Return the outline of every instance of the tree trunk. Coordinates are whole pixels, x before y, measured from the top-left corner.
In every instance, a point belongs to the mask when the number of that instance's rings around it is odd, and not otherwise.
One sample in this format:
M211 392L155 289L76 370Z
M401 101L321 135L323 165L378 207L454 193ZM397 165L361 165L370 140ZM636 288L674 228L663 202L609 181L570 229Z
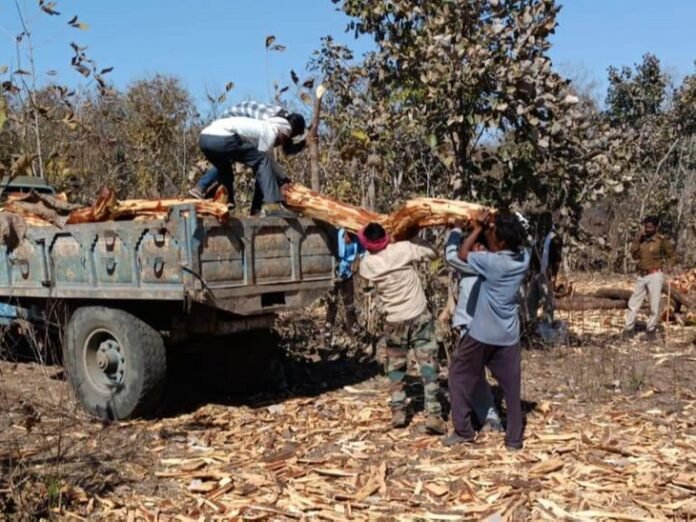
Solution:
M376 207L376 189L375 170L374 166L370 168L369 179L367 194L367 207L369 211L374 211Z
M313 191L320 191L320 167L319 144L318 130L320 118L321 104L321 95L315 96L312 119L307 137L307 141L310 154L310 170L311 176L310 185Z

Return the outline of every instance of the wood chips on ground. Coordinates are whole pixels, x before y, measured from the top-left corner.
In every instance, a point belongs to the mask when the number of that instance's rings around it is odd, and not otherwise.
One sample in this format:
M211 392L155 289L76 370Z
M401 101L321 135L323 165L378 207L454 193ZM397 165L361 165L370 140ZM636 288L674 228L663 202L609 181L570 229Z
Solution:
M173 498L140 498L136 503L103 501L101 516L150 520L307 519L330 520L477 520L498 514L502 520L666 520L696 515L696 436L694 429L696 400L689 403L690 418L655 410L638 414L628 409L624 398L594 409L591 414L574 414L567 404L544 400L529 418L524 451L512 453L504 449L500 435L485 435L474 445L451 449L443 448L438 438L418 433L423 421L419 417L411 430L389 431L384 389L376 393L368 388L349 388L312 399L295 399L261 410L206 406L191 414L145 426L149 430L171 430L181 434L178 442L147 449L162 453L153 475L178 483L180 493Z
M54 512L65 520L184 521L225 520L594 520L688 520L696 517L696 393L690 376L696 375L696 348L691 344L647 345L604 341L588 347L561 347L554 351L526 350L523 362L523 396L528 411L524 450L511 453L504 448L502 434L482 434L475 444L446 449L439 438L425 434L423 413L417 413L408 429L389 430L388 382L380 376L310 396L281 397L238 405L207 404L170 417L106 425L91 421L67 426L60 434L61 443L79 456L104 451L93 463L104 465L105 484L119 477L122 486L95 490L66 482L62 491L69 503ZM590 361L598 353L614 353L620 366L639 358L655 371L653 384L641 384L631 391L621 384L593 398L578 392L569 384L572 370ZM13 430L21 435L27 429L15 421L0 437L0 441ZM40 457L28 444L22 449L27 458ZM107 460L116 456L123 458L117 466ZM20 382L33 386L29 377L21 377ZM66 388L66 383L50 383L52 387Z

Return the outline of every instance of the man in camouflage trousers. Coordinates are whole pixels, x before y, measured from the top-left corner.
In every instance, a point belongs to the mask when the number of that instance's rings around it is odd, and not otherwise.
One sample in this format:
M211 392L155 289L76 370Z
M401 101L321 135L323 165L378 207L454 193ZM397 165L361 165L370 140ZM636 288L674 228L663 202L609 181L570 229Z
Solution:
M390 383L391 405L395 418L395 425L400 426L406 424L406 397L404 381L406 375L409 349L413 348L423 382L424 396L424 405L428 419L432 419L431 424L438 425L437 419L441 419L441 405L439 401L440 389L438 381L439 368L438 355L438 347L434 330L434 322L430 312L425 312L411 322L385 323L387 361L386 368ZM428 431L433 431L429 426Z
M408 351L412 348L419 364L424 390L424 405L426 413L426 431L435 434L444 434L447 427L442 417L438 376L438 347L435 334L433 317L428 309L425 295L415 264L420 261L436 258L437 254L431 247L407 241L392 242L384 229L378 223L369 223L358 235L359 240L368 253L362 261L359 270L360 275L375 286L386 316L385 334L387 347L387 372L390 383L392 418L392 427L397 428L405 427L408 423L405 384Z

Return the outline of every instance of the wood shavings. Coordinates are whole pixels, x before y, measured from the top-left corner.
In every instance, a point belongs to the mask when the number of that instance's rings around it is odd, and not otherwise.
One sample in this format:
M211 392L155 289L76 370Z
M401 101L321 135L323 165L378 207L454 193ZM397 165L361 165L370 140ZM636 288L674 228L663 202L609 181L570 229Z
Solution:
M408 429L389 429L388 380L379 376L342 382L333 388L218 404L202 404L166 417L105 426L100 423L79 425L69 442L81 455L89 443L99 439L99 448L135 446L143 460L137 468L130 462L113 467L128 481L114 493L106 489L96 497L87 486L70 494L74 500L57 518L67 518L67 511L85 519L174 521L179 520L487 520L498 521L537 520L605 521L682 520L696 517L696 396L690 376L696 375L693 345L672 342L665 346L595 342L589 333L585 345L523 351L523 395L526 411L525 448L518 453L505 450L502 434L481 434L475 444L457 448L444 448L439 437L424 435L425 415L417 411ZM599 363L606 366L610 390L590 396L575 393L568 369L586 370L581 363L600 356ZM638 362L650 368L644 383L630 390L614 387L615 371ZM26 459L45 459L47 452L33 452L29 446L20 448ZM21 419L14 418L0 438L15 434ZM20 450L8 445L0 447L0 455L15 456ZM580 333L583 322L574 316L569 328ZM624 314L618 313L615 321L620 329ZM0 363L5 382L10 371ZM600 379L593 366L588 378ZM108 438L120 434L121 446ZM585 332L590 332L588 314L584 319ZM138 490L138 480L148 485ZM20 432L23 439L33 434Z

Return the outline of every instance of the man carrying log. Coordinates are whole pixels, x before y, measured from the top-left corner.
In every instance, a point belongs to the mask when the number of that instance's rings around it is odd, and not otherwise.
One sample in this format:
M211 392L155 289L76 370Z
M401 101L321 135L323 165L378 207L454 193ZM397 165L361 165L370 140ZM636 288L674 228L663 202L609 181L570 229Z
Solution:
M456 333L456 344L469 334L478 299L481 283L478 273L465 261L459 257L459 252L463 238L461 227L456 227L451 230L448 236L445 247L445 260L455 271L458 281L458 291L455 310L452 316L452 326ZM484 369L472 398L473 402L472 407L481 431L491 431L496 432L503 431L502 422L495 406L490 385L486 378ZM485 236L481 235L472 248L473 252L485 251Z
M442 416L438 378L438 346L435 335L433 317L428 309L426 297L415 264L421 261L434 259L437 253L428 245L407 241L391 242L389 236L379 223L370 223L358 233L358 240L368 252L360 264L359 275L374 284L386 315L385 333L387 348L387 369L391 393L392 425L395 429L408 425L405 384L408 350L413 347L423 381L425 410L427 414L426 429L431 434L445 434L446 426Z
M484 372L484 367L488 367L503 390L507 411L507 420L505 444L508 449L515 450L522 448L523 422L521 403L521 359L518 294L529 264L529 251L525 248L526 234L523 219L515 215L499 213L494 216L483 215L477 221L472 231L459 248L459 258L467 263L482 280L470 330L460 341L453 355L449 371L449 383L454 431L442 441L447 447L476 440L471 420L475 391ZM489 250L476 252L473 247L484 233Z
M207 160L214 165L200 179L189 194L198 199L206 199L217 184L222 184L227 190L230 203L234 202L234 179L233 162L240 162L252 168L256 177L256 186L252 208L263 202L262 211L266 216L294 217L296 215L285 208L279 185L288 177L272 156L274 147L282 146L286 153L295 153L302 149L298 146L293 146L292 139L303 134L305 130L305 121L301 114L289 113L279 108L269 107L262 104L248 102L231 108L225 116L214 121L202 130L199 140L200 147Z
M639 233L632 243L630 249L631 255L638 263L639 279L629 300L624 333L624 337L631 338L635 336L635 326L637 314L647 295L650 305L650 313L647 325L646 340L651 341L656 340L656 331L658 323L660 310L661 294L665 279L664 270L670 268L674 258L674 249L669 239L659 232L659 219L654 216L648 216L643 221L643 226Z
M336 257L338 262L336 266L334 286L327 297L327 309L324 334L328 343L332 344L335 331L339 297L343 302L346 331L352 335L357 335L357 318L354 299L354 275L359 258L363 255L364 251L356 236L342 228L337 231Z

